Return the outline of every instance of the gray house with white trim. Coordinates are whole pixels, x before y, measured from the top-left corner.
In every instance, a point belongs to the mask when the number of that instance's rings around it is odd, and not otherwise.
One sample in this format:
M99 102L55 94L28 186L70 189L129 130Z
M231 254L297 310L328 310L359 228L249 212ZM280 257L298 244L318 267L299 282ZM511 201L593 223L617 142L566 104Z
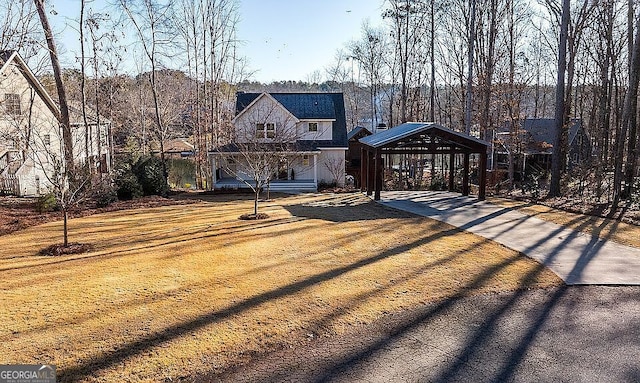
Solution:
M250 93L238 92L236 102L236 115L232 121L234 134L229 143L216 148L210 152L214 178L213 182L214 188L237 188L248 187L247 182L253 182L256 170L263 170L265 175L269 177L269 186L271 190L317 190L319 184L331 184L344 185L345 175L345 153L348 147L343 93ZM261 169L255 169L249 162L259 163L264 162ZM275 155L266 155L262 161L258 155L262 152Z

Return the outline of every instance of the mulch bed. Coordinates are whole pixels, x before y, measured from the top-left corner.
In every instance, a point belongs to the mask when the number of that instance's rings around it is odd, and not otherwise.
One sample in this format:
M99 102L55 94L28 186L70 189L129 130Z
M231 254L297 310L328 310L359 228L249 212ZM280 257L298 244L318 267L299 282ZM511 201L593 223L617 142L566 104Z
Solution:
M256 214L244 214L239 217L240 220L260 220L269 218L269 215L265 213L260 213Z
M55 244L47 247L39 252L39 255L46 256L61 256L68 255L79 254L91 251L94 247L90 244L74 243L70 243L66 246L59 244Z

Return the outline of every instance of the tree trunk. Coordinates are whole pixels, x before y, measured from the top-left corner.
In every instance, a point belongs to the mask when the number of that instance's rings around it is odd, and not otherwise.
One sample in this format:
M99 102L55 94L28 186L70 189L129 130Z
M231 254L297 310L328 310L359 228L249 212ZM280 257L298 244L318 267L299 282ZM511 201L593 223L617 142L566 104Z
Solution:
M473 88L473 84L474 50L474 45L476 36L475 25L475 14L476 0L471 0L470 21L468 40L468 69L466 91L465 121L465 130L467 135L471 135L471 120L472 108Z
M564 148L562 148L562 135L565 128L565 95L565 75L566 65L568 25L570 18L570 0L563 0L562 19L560 35L556 92L555 119L556 130L553 148L551 182L548 197L556 197L561 195L560 182L564 157Z
M63 212L63 246L66 247L68 246L68 209L64 207Z
M68 104L67 105L66 93L62 79L62 73L54 39L53 34L46 15L45 6L45 0L34 0L35 5L44 31L53 71L60 107L60 116L57 116L61 125L62 131L64 157L65 159L65 170L68 177L72 183L75 179L73 170L74 168L73 141L70 126Z
M630 129L631 125L636 123L635 118L637 111L637 102L640 77L640 27L636 32L632 54L629 86L625 98L623 111L622 122L619 135L616 138L616 149L614 177L614 183L613 204L612 213L617 208L622 197L622 186L624 159L624 149L627 133ZM633 165L627 162L626 166L630 167Z

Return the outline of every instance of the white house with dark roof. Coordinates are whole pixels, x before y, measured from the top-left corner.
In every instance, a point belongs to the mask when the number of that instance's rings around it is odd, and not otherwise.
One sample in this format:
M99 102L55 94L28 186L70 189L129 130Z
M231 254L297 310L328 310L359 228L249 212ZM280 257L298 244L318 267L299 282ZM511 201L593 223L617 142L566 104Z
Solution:
M317 190L319 184L331 184L344 185L345 175L345 153L348 148L346 134L346 123L343 93L250 93L238 92L236 102L236 115L233 121L233 135L230 139L230 143L214 149L210 154L213 166L214 188L245 187L247 182L253 182L255 171L248 162L264 162L263 167L268 178L270 190ZM249 158L248 153L270 152L276 161L261 160L256 157Z
M49 179L56 170L56 159L63 158L62 134L60 124L60 112L58 106L16 51L1 51L0 56L0 192L22 196L46 194L51 185ZM70 110L71 126L73 134L74 156L79 163L87 161L87 154L94 159L99 172L108 172L110 160L109 155L108 134L111 123L106 119L91 115L87 116L90 134L87 141L84 126L79 109L71 105Z

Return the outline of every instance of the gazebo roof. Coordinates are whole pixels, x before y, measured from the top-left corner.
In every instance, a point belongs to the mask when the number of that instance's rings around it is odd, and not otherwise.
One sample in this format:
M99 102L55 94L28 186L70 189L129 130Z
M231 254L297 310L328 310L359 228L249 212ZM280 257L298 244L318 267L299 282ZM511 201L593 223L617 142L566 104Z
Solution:
M480 152L486 149L489 144L472 136L457 132L435 123L423 122L409 122L397 126L385 131L360 139L361 143L372 148L399 147L406 146L419 145L436 142L466 149L475 152ZM427 137L428 142L424 142Z

